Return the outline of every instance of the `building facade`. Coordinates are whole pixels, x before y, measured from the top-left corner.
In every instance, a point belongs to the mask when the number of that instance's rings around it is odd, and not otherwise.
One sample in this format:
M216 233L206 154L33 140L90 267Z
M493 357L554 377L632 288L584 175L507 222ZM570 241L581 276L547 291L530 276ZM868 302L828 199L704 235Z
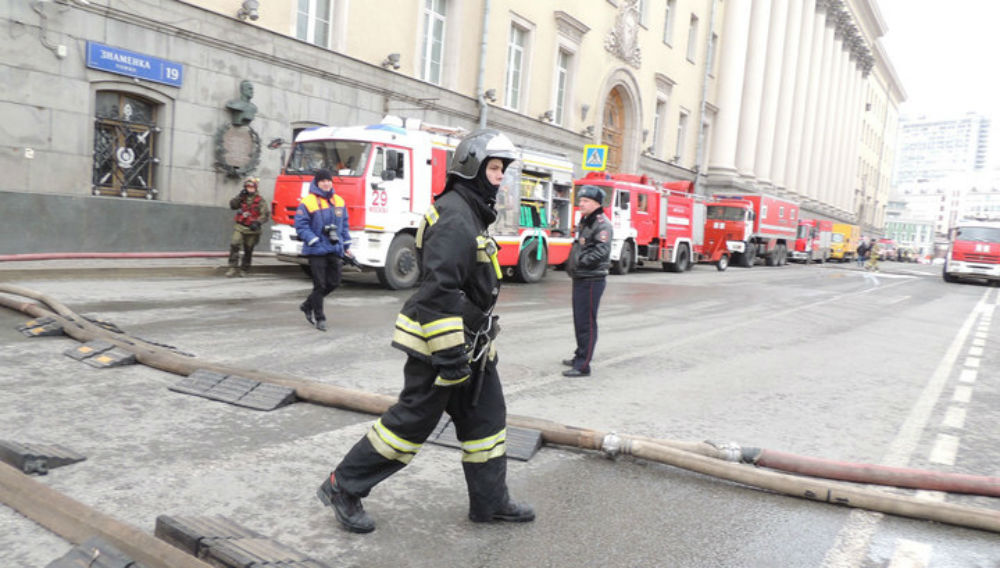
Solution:
M903 92L877 41L885 29L874 0L272 0L150 0L139 5L108 0L0 0L0 19L9 23L10 39L0 44L0 73L7 88L0 93L0 117L5 125L0 140L0 203L13 220L0 227L0 252L202 250L224 248L229 226L225 205L245 176L258 176L267 198L294 133L311 126L375 123L388 113L470 130L485 124L505 131L520 145L563 154L579 163L585 144L607 144L609 171L647 174L659 180L695 179L702 194L720 189L773 192L800 200L804 214L880 226L888 188L882 180L891 169L894 120Z

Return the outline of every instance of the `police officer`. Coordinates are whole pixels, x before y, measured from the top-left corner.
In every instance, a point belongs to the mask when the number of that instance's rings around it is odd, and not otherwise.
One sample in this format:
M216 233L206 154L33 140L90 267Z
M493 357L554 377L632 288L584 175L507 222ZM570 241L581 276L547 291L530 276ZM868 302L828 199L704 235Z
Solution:
M340 285L343 257L352 255L349 249L351 243L348 214L345 201L334 191L331 171L319 168L315 174L308 193L301 201L297 208L294 219L294 225L298 236L303 242L302 254L308 258L313 288L306 300L299 308L305 315L307 321L321 331L328 330L324 308L324 298Z
M235 225L231 239L228 263L229 267L226 273L226 277L241 276L246 276L251 268L253 251L259 241L263 224L269 220L269 211L266 200L261 197L258 190L259 178L247 178L240 193L229 201L230 208L237 211L234 217ZM241 248L243 252L242 264L239 261Z
M495 241L487 234L487 227L496 219L495 200L505 170L515 159L515 148L506 136L491 128L472 132L459 143L450 165L445 188L425 214L415 237L421 272L419 288L398 313L392 345L408 355L403 371L405 384L397 402L378 419L364 438L358 441L318 489L319 500L332 507L339 522L350 532L367 533L376 527L360 502L374 486L409 464L446 411L452 419L462 447L462 461L469 498L469 518L474 522L528 522L536 517L531 507L511 500L506 483L506 408L498 373L493 341L498 330L493 312L499 290L501 274Z
M601 186L585 185L577 189L578 207L581 217L570 255L568 266L573 283L572 298L575 334L577 346L573 358L561 361L572 368L562 372L567 377L589 376L591 371L590 365L598 335L597 314L601 298L606 286L606 277L609 271L612 234L612 225L603 212L605 193Z

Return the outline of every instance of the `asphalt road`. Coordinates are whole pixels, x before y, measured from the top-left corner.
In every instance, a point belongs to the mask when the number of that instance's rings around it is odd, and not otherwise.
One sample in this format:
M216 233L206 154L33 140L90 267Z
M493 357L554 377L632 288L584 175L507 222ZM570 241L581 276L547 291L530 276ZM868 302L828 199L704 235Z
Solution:
M404 470L376 488L364 504L379 526L371 535L346 534L313 495L321 480L373 421L373 416L302 403L264 413L167 390L181 377L140 365L98 370L62 355L79 343L67 337L26 338L14 329L27 317L0 307L0 439L64 445L86 455L87 460L34 479L151 534L157 515L223 515L332 566L470 567L475 566L801 566L805 567L1000 566L1000 540L994 533L874 513L779 495L664 465L548 446L527 462L509 462L511 494L535 505L537 522L512 527L470 524L458 451L431 444ZM574 349L568 279L563 272L550 272L539 285L505 285L497 311L501 316L500 367L510 413L605 431L680 440L726 441L822 458L992 476L1000 476L1000 327L996 286L944 284L938 267L888 263L875 275L846 265L733 268L721 273L706 265L680 275L650 270L610 278L600 312L600 339L590 378L565 379L559 361ZM390 395L400 389L403 355L389 346L395 315L409 293L382 290L369 275L352 278L326 300L332 328L325 334L309 328L296 307L309 291L309 281L294 271L271 268L246 279L225 279L210 259L155 266L148 262L50 265L38 271L0 265L0 279L49 295L81 314L110 320L131 335L177 347L202 359ZM0 566L46 566L72 545L10 509L0 505ZM926 498L1000 510L996 499L925 493Z

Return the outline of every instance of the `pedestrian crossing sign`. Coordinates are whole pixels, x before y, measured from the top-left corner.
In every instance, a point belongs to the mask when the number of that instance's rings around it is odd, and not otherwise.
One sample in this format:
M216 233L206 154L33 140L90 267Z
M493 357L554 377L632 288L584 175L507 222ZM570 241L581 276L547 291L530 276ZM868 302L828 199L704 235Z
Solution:
M585 145L583 152L583 160L582 169L586 171L604 171L606 167L608 145Z

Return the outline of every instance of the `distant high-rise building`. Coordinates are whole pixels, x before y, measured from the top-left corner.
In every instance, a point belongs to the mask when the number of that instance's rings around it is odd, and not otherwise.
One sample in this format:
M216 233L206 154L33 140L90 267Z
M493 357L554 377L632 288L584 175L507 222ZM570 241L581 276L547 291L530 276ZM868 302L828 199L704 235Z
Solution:
M957 175L965 175L986 171L989 150L990 118L977 113L968 113L960 116L942 117L903 117L900 124L896 165L894 180L897 186L925 182L934 182Z

